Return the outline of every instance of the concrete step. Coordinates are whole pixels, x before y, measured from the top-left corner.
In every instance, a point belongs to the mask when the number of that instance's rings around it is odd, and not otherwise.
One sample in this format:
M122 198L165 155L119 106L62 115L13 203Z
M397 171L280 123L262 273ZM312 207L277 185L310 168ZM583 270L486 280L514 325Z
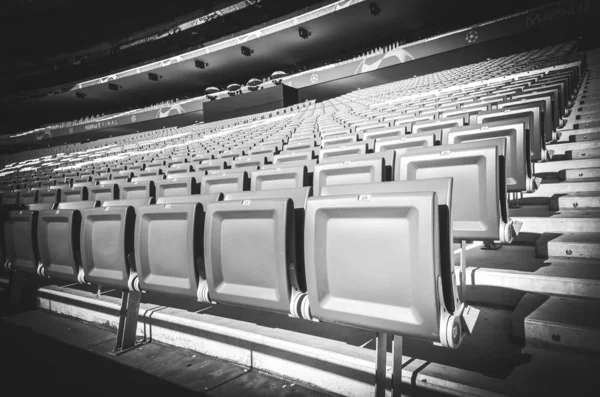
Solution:
M577 233L581 232L596 233L600 233L600 210L567 210L559 212L550 211L546 208L545 212L542 207L532 214L527 207L516 208L510 210L511 218L518 221L522 222L520 234L540 235L544 233Z
M587 135L595 133L600 133L600 127L584 129L574 129L569 126L565 126L567 127L557 130L561 135L557 142L567 142L572 140L572 136Z
M553 238L546 242L546 257L553 258L575 258L600 259L600 233L566 233ZM536 254L543 255L544 249L536 244Z
M584 121L580 121L578 120L572 123L566 123L568 124L564 127L566 128L575 129L583 129L600 127L600 120Z
M586 148L588 149L583 149L569 150L565 152L565 159L568 160L576 159L595 158L600 158L600 148Z
M582 141L574 142L570 142L551 144L546 145L547 150L551 150L554 152L553 155L564 155L567 151L595 149L600 148L600 141L596 141L592 140L588 141L584 140Z
M479 302L488 305L516 306L521 297L523 292L530 292L590 299L600 299L600 261L596 259L558 258L536 258L536 250L534 245L519 245L513 244L504 246L496 251L482 250L478 248L468 251L466 256L467 272L467 297L469 301ZM455 272L458 286L460 283L460 268L456 265ZM458 264L456 257L454 262Z
M559 179L565 181L574 181L587 179L600 178L600 168L582 168L578 169L573 169L563 170L558 173Z
M524 193L523 198L540 197L545 197L549 198L556 194L566 194L579 192L600 191L600 179L592 179L584 181L559 181L548 179L544 179L536 191L532 193Z
M579 352L600 353L600 316L596 316L600 311L600 302L588 300L558 297L550 297L534 294L526 294L515 311L511 320L511 336L515 339L525 341L528 346L541 347L548 347L561 349L574 350Z
M569 142L578 142L591 141L595 141L600 140L600 131L595 133L570 135L569 138Z
M550 200L550 211L569 210L577 209L581 210L594 209L592 208L600 209L600 191L596 191L592 192L580 192L563 195L555 195Z
M579 169L586 168L600 168L600 159L578 159L574 160L561 160L533 163L533 171L534 175L543 174L554 173L558 173L563 170Z

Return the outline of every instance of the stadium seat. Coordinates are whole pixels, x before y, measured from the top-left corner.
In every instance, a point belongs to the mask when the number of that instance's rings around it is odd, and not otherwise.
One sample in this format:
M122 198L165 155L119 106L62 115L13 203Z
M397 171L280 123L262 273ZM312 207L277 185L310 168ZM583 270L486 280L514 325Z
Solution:
M178 178L174 177L156 182L155 186L156 196L157 199L161 197L170 196L183 196L199 194L200 190L200 186L195 177L188 177Z
M482 141L499 137L503 137L507 140L506 163L507 192L533 192L537 189L536 182L532 177L530 154L528 147L529 142L528 133L523 122L522 123L492 122L481 125L474 125L450 129L443 137L443 144L446 145L466 142L471 141Z
M308 174L307 167L303 165L297 165L299 166L284 167L265 169L253 172L251 177L250 190L254 191L263 190L273 190L304 187L308 185Z
M135 239L134 248L136 261L137 278L133 276L130 283L135 289L195 298L197 297L199 282L205 279L203 248L204 211L202 204L195 202L188 203L175 203L141 206L136 209Z
M37 270L38 274L42 276L70 281L84 282L77 277L83 275L81 271L80 256L81 209L99 207L100 202L89 200L70 203L60 203L55 209L40 211L38 219L37 238L39 253L39 262Z
M475 141L452 145L410 149L396 159L394 180L399 181L405 180L428 179L443 177L452 177L454 181L453 194L453 236L458 241L477 241L511 243L517 231L509 220L508 213L504 156L506 152L506 138L496 138L483 141Z
M19 203L24 204L33 204L38 202L38 197L39 191L37 190L21 190L21 191L19 195Z
M88 189L86 186L82 186L74 187L76 186L69 188L63 188L61 191L61 201L64 202L82 201L88 199Z
M223 193L235 191L249 190L249 177L247 171L235 171L237 172L232 172L217 174L203 176L201 182L201 193L204 194L223 192Z
M323 187L329 185L335 185L382 182L387 180L386 163L383 156L377 154L374 156L353 156L350 158L342 157L339 162L330 162L316 165L314 170L313 185L314 195L319 196Z
M301 309L307 306L302 286L304 277L301 247L297 247L297 237L295 201L303 213L303 203L310 193L310 188L302 188L228 194L225 201L210 204L207 208L204 235L205 259L208 293L204 298L210 301L278 312L309 319L311 314Z
M126 183L119 183L119 199L137 199L155 197L155 184L153 180L143 180L139 181L134 181Z
M15 209L8 212L4 222L4 233L7 261L6 265L8 269L33 273L37 272L39 258L37 242L37 230L39 211L47 209L52 209L57 205L54 203L44 203L28 205L23 209Z
M135 215L135 208L155 202L152 198L109 201L104 202L100 208L87 208L81 210L82 223L80 238L81 262L83 273L79 280L83 282L114 287L124 289L132 289L128 283L130 274L135 272L134 241Z
M394 192L379 193L331 195L309 198L306 211L305 250L307 288L312 316L320 320L425 340L455 348L460 344L463 332L460 317L455 311L460 304L453 279L452 232L448 216L440 216L440 203L450 196L451 182L447 179L445 183L421 184L419 188L402 189L402 183L395 183ZM446 187L440 198L433 187ZM364 185L364 189L387 183Z
M115 200L119 199L119 185L111 181L108 181L113 183L108 183L90 187L88 190L88 199L92 201L98 201L103 202L109 200Z

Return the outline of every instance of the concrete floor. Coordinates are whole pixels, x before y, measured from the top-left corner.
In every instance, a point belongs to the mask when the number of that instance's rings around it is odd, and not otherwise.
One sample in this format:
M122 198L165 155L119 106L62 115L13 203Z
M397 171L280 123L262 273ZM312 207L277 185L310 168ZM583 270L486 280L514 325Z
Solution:
M273 377L189 350L152 342L118 356L109 355L114 343L115 335L113 331L39 311L29 311L4 316L0 320L0 338L2 369L2 390L9 393L3 395L27 395L42 394L47 395L124 396L140 395L193 396L253 396L324 397L335 395L306 386Z

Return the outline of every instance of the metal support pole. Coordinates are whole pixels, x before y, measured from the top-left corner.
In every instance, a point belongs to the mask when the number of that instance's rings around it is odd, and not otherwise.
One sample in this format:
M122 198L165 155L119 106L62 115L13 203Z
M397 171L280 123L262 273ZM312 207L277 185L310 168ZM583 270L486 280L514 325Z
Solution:
M402 397L402 372L403 364L402 360L403 354L403 336L394 335L392 351L393 353L393 361L392 384L392 397Z
M23 296L23 292L25 284L25 274L20 271L12 271L10 279L9 290L9 305L13 306L14 305L18 305L21 303Z
M113 350L113 354L117 355L137 347L141 343L138 343L136 338L137 332L138 315L141 298L141 292L137 291L132 291L124 290L122 296L122 300L116 344Z
M461 240L460 262L461 272L461 289L462 301L466 303L467 302L466 295L466 273L467 269L466 264L466 246L467 242L465 240Z
M376 367L375 382L376 380L375 389L375 397L385 397L386 387L386 375L387 369L386 365L387 349L387 333L383 332L378 332L376 340Z

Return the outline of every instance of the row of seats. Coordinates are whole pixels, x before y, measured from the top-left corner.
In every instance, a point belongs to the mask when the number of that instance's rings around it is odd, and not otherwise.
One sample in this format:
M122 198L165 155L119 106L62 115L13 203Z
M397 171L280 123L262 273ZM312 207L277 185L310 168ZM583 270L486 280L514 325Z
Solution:
M63 280L85 282L118 288L175 295L214 303L229 304L273 311L309 320L316 319L416 337L454 348L461 342L461 322L456 313L461 304L455 287L452 247L452 178L355 185L326 192L320 197L311 197L311 187L250 192L235 192L208 198L201 195L160 198L155 205L151 199L93 202L34 204L27 208L8 211L4 224L9 269ZM365 193L355 194L357 188Z

